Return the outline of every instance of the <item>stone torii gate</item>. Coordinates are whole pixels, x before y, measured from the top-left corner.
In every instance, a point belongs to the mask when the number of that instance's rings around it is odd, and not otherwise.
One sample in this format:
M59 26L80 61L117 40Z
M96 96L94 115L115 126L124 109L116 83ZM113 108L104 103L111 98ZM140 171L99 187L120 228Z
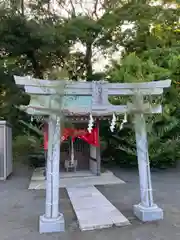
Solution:
M144 114L154 113L162 113L162 105L155 105L144 102L144 96L153 95L158 96L162 94L164 88L168 88L171 84L171 80L164 80L162 81L158 81L143 83L109 83L105 81L99 81L87 82L81 81L79 82L67 81L64 90L63 95L72 96L92 96L92 102L91 107L67 109L74 114L83 115L88 115L96 117L103 116L111 116L115 114L123 114L129 112L134 115L134 125L135 129L137 153L139 173L140 191L140 196L141 202L133 207L134 213L143 222L163 219L163 210L156 205L153 200L149 162L147 135ZM59 180L60 174L59 170L60 156L60 126L61 118L56 113L62 107L50 97L57 95L57 91L56 90L61 81L54 81L34 79L28 76L24 77L14 76L16 84L25 88L26 93L31 96L30 104L25 108L28 113L34 115L49 115L48 121L49 127L48 157L47 164L46 196L45 213L39 220L39 229L40 233L49 232L57 232L64 231L64 218L59 208ZM127 105L119 105L117 106L110 104L107 98L111 96L133 96L135 100L131 103L127 103ZM53 109L50 115L48 110L50 103ZM44 103L41 107L38 98L44 101Z

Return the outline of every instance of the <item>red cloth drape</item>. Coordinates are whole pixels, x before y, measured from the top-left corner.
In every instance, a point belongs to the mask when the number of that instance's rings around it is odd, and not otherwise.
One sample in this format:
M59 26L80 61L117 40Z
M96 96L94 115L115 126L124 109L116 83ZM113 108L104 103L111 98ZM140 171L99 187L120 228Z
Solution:
M91 133L90 133L85 129L76 129L66 128L63 130L63 134L61 138L61 141L64 141L68 139L68 137L72 137L74 141L76 137L83 140L87 142L88 144L93 145L97 147L99 146L99 132L98 127L94 128L93 128ZM47 150L48 148L48 124L44 124L43 132L44 134L44 150Z
M87 142L88 144L93 145L97 147L99 146L99 137L98 128L93 128L91 133L90 134L87 130L86 134L79 136L77 137Z

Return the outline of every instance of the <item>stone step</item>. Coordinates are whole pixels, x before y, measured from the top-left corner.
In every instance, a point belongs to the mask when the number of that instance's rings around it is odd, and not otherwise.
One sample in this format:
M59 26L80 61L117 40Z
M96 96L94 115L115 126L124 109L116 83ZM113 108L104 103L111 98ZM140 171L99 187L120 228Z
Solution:
M70 178L87 177L95 177L95 175L90 171L79 171L75 172L60 172L60 178ZM34 181L43 180L41 181L45 180L44 173L43 175L44 171L44 168L36 168L33 173L31 180ZM110 171L109 172L108 170L104 172L100 175L103 176L111 176L115 175Z
M115 176L100 176L86 177L68 178L60 178L59 185L60 188L73 187L83 187L97 185L109 185L120 184L124 184L125 182L118 178L114 175ZM28 189L45 189L46 183L45 185L46 181L44 180L31 180L30 184Z

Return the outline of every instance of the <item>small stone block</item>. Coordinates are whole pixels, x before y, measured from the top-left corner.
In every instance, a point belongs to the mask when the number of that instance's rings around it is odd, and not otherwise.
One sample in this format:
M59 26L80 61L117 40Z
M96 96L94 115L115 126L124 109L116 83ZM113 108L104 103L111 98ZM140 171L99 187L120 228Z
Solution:
M156 205L155 205L152 207L145 207L140 204L138 205L134 205L133 207L134 215L143 222L149 222L153 221L162 220L163 218L163 210Z
M65 230L65 225L64 218L63 214L60 214L58 218L46 218L45 215L41 216L40 215L39 222L39 232L42 233L47 233L60 232L64 232Z

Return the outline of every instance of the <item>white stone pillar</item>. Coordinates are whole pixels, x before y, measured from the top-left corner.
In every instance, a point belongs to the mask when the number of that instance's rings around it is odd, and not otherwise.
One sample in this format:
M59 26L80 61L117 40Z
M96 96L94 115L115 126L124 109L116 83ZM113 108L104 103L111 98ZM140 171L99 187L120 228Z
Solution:
M52 119L49 116L48 123L48 149L46 163L46 192L45 209L45 214L46 218L51 218L52 212L52 208L51 204L52 200L52 194L51 190L52 186L52 174L51 176L52 168L52 155L53 147L52 143L53 139L53 135L54 127Z
M153 203L153 196L152 191L151 176L149 162L148 145L146 127L145 119L143 114L135 114L135 124L136 144L138 161L139 175L140 189L140 193L141 201L139 205L134 205L134 213L138 218L144 222L148 221L152 221L156 220L163 219L163 213L162 209L157 206L157 205Z
M60 153L60 118L55 116L51 116L49 117L48 144L48 157L47 161L46 180L46 195L45 214L42 216L40 216L39 229L40 233L55 232L59 232L64 231L64 219L63 214L59 213L59 179Z
M57 218L59 215L59 190L60 170L60 137L61 135L60 130L61 132L60 125L60 119L59 116L56 120L55 125L55 130L53 140L53 148L52 157L53 160L52 165L52 171L53 175L52 182L52 218Z

